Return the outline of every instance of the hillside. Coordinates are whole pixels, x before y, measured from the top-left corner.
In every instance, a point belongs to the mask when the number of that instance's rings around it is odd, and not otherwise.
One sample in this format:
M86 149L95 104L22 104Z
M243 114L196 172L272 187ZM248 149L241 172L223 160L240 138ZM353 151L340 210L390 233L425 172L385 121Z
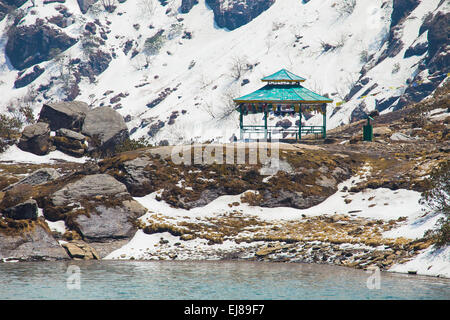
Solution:
M426 232L435 228L444 214L433 210L421 201L423 192L430 189L429 174L436 168L449 163L449 81L431 97L404 109L374 118L374 142L366 142L361 139L361 123L357 122L331 130L327 141L305 140L305 144L278 144L278 154L270 154L268 161L252 164L249 157L253 143L186 145L185 150L194 150L192 164L175 162L176 146L163 146L137 149L101 159L74 158L55 150L44 156L32 155L13 146L0 157L0 257L3 261L58 260L64 259L195 260L240 259L262 261L307 262L332 264L364 269L376 266L382 270L445 277L449 277L449 245L437 246L435 238L427 236ZM242 164L195 163L195 150L218 150L227 146L243 150L247 160ZM279 159L273 172L273 157L278 155ZM228 149L224 149L223 157L228 158Z
M321 94L327 95L335 101L328 106L328 128L332 128L362 119L375 109L383 114L428 97L447 76L449 69L448 44L448 2L439 0L402 0L375 2L349 0L305 1L290 0L282 1L223 1L151 0L121 1L70 0L60 1L21 1L1 0L0 33L0 69L1 110L6 111L24 104L31 106L37 115L44 102L76 99L87 102L91 107L111 106L123 116L134 139L144 137L154 144L167 139L169 143L203 142L208 141L227 142L232 135L238 133L238 115L230 112L232 98L251 92L261 86L260 79L284 67L307 79L305 86ZM321 122L321 117L311 114L305 123L313 125ZM275 125L281 119L272 115L268 124ZM249 123L258 122L255 115Z

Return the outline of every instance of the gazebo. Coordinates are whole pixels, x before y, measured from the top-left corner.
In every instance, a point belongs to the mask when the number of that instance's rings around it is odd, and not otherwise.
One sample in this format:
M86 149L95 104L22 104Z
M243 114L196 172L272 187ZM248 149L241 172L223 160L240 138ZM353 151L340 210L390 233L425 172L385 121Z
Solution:
M296 140L301 140L302 135L313 134L326 138L326 104L332 102L332 100L311 91L300 84L306 80L284 69L281 70L260 80L267 83L265 86L251 93L233 100L237 105L236 110L240 111L240 139L242 140L245 133L264 133L264 139L272 139L272 132L283 132L295 134ZM271 111L275 113L290 113L299 114L298 126L283 128L272 126L268 126L268 115ZM302 126L302 113L313 111L320 112L323 116L323 126ZM264 113L264 125L244 125L244 116L250 113Z

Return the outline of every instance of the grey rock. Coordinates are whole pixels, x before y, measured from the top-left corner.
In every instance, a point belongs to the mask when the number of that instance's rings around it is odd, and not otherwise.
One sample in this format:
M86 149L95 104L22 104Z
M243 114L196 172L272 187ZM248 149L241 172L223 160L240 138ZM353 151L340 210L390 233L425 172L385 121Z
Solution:
M22 133L22 137L29 139L39 135L44 135L49 133L49 127L47 123L39 122L38 123L31 125L27 126Z
M64 128L63 128L56 130L56 135L59 136L74 140L80 141L83 142L86 140L86 137L80 133Z
M62 246L67 252L70 257L75 260L98 260L101 258L100 257L96 250L89 245L85 242L81 240L74 240L67 243L62 244Z
M50 144L50 130L48 124L41 122L36 123L28 126L23 130L22 135L19 141L18 146L21 150L33 153L39 155L44 155L49 152Z
M66 50L75 44L78 40L69 36L58 28L54 28L48 25L46 20L37 18L34 24L18 25L16 22L16 27L11 29L8 35L6 46L4 50L10 61L13 67L19 70L23 70L45 61L53 59L57 54Z
M51 200L52 205L58 207L73 205L80 207L84 206L88 208L88 214L79 214L73 217L74 228L82 235L85 241L94 242L105 242L113 240L128 238L134 235L137 229L136 224L132 223L139 217L145 214L147 210L136 201L132 199L125 186L125 185L106 174L95 174L84 177L73 183L67 185L52 195ZM44 207L44 215L46 214Z
M3 211L3 215L6 217L16 220L29 219L33 219L33 220L37 219L38 215L38 209L37 202L33 199L29 199L29 200L11 207L4 210Z
M99 0L77 0L79 6L81 11L83 14L87 13L87 12L92 5L98 1Z
M38 224L33 228L31 229L16 235L10 235L0 232L0 259L17 259L23 261L34 261L57 260L64 260L69 258L65 251L46 229Z
M93 241L100 242L104 240L129 238L133 236L137 230L137 228L130 220L136 219L145 214L147 210L135 200L124 200L121 206L107 207L99 204L96 208L97 213L91 213L89 217L84 215L80 215L76 217L75 221L79 227L79 229L83 236L88 241Z
M151 185L151 177L149 176L149 172L144 169L153 163L152 160L146 157L138 157L138 158L125 162L123 170L125 174L122 181L127 187L130 193L134 196L143 196L148 194L146 186Z
M64 128L79 131L81 128L84 119L89 110L88 106L86 103L79 101L73 101L69 102L64 102L52 103L44 104L39 117L39 121L49 123L51 131L55 131L61 128Z
M390 136L390 139L393 141L413 141L417 140L417 139L407 135L399 132L396 132Z
M26 184L33 185L38 185L57 179L61 176L58 172L58 171L52 168L43 168L35 171L28 176L17 182L3 189L2 191L6 191L14 187L14 186Z
M318 204L326 199L328 195L320 196L313 196L303 197L302 192L293 192L285 190L280 190L275 198L271 192L265 191L263 194L263 199L259 205L263 207L290 207L300 209L305 209L313 206Z
M26 86L31 83L39 77L45 70L44 68L40 68L37 64L36 66L34 66L32 71L24 75L19 77L14 83L14 88L22 88Z
M83 134L92 138L97 141L94 143L90 143L89 149L91 150L98 149L104 151L114 150L115 146L120 143L129 138L129 133L122 116L116 111L108 107L101 107L89 111L85 118L82 130Z
M86 151L88 147L85 143L86 137L79 133L65 128L61 128L56 131L56 136L52 140L55 147L62 152L75 157L80 157L84 156Z
M93 198L100 195L105 196L111 196L119 198L128 195L125 185L121 183L108 174L93 174L85 177L73 183L67 185L63 188L53 194L51 198L52 202L55 206L63 206L81 199L86 199Z
M198 0L182 0L182 3L180 7L180 12L184 14L188 13L192 8L194 5L198 4Z
M248 23L272 6L275 2L275 0L229 0L225 6L222 0L206 0L206 4L211 7L214 13L214 20L220 28L227 27L230 31Z

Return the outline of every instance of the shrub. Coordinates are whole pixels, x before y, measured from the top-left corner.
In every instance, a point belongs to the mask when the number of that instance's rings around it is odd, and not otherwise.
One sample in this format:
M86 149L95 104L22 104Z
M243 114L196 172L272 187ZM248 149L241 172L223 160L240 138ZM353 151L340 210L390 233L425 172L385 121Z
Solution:
M182 34L183 29L183 25L179 23L175 23L177 24L171 24L171 26L169 28L168 35L167 33L167 38L170 40L174 39Z
M155 35L151 37L146 39L144 45L144 53L148 55L157 55L164 44L165 40L164 34L164 30L159 30Z
M34 123L35 121L33 113L31 107L27 106L23 106L18 108L11 106L7 107L8 112L6 113L0 114L0 153L5 151L8 146L14 144L16 140L20 137L20 133L23 126L29 124Z
M392 74L398 73L398 72L400 69L400 65L398 62L394 64L393 67Z
M421 202L425 204L434 212L444 214L444 216L438 221L436 229L433 229L426 232L425 237L435 239L437 247L438 246L446 245L450 243L450 167L450 161L448 160L440 164L440 166L434 169L429 176L428 180L430 187L427 191L423 192Z
M360 52L360 62L364 64L368 62L370 60L368 51L365 49Z
M253 68L253 65L248 61L246 57L234 57L232 58L231 67L231 75L236 81L240 79L243 74Z
M142 137L136 140L134 139L128 139L116 146L115 151L115 153L121 153L123 152L137 150L137 149L151 147L152 145L147 141L145 137Z

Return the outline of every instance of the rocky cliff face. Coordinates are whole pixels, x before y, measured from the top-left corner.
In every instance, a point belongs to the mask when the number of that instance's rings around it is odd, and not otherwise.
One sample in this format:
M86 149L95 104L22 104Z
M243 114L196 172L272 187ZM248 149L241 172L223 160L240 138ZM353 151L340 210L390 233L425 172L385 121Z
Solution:
M410 103L420 101L432 93L442 82L450 71L450 56L448 48L450 47L449 26L450 13L439 12L428 15L421 26L419 32L419 36L427 31L427 43L419 43L412 47L409 51L405 52L405 57L407 53L411 54L420 55L427 52L426 57L421 62L419 66L420 71L407 88L395 108L399 109Z
M398 99L388 99L381 105L377 109L381 111L392 105L396 111L411 103L418 102L431 94L447 76L449 69L450 57L447 49L450 44L450 40L448 36L448 25L449 13L436 9L425 16L418 32L418 37L417 41L409 46L404 53L404 58L426 55L418 64L418 74L414 77L408 80L408 84L403 94ZM411 13L418 7L421 2L420 0L394 0L389 33L386 43L386 48L379 57L375 64L370 65L372 66L380 63L387 58L394 58L405 48L405 44L402 40L404 33L405 23L409 16L415 16ZM427 36L425 42L418 39L427 31ZM361 76L360 81L364 78L365 72Z
M219 27L233 30L251 21L263 12L272 6L275 0L246 0L242 1L238 0L227 1L219 0L206 0L206 3L213 9L215 21Z
M190 9L191 10L194 5L198 4L198 0L182 0L182 3L180 7L180 12L183 13L189 13Z
M47 61L53 58L58 54L64 51L75 44L77 40L68 36L61 31L48 26L42 19L38 19L34 25L20 27L13 27L9 35L5 50L13 66L17 69L21 70L42 62Z

